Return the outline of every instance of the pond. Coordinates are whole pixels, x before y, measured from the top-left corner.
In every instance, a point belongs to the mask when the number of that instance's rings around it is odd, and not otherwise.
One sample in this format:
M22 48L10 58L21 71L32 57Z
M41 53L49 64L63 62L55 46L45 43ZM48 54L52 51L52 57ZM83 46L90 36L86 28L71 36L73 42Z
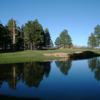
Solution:
M9 64L1 64L0 67L0 96L8 97L16 97L17 99L22 98L34 99L41 100L82 100L100 100L100 57L96 58L93 58L85 60L79 60L69 61L71 60L65 61L61 61L41 62L33 62L27 63Z

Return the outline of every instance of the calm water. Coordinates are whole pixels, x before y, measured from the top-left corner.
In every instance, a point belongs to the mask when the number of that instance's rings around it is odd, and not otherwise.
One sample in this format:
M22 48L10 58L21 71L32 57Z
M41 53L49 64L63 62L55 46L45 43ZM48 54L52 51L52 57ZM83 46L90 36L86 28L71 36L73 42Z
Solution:
M21 97L28 98L36 98L40 100L90 100L100 100L100 57L96 58L94 58L86 60L68 61L62 61L44 62L33 62L29 63L11 64L4 64L0 65L0 95L9 96L15 96L19 98Z

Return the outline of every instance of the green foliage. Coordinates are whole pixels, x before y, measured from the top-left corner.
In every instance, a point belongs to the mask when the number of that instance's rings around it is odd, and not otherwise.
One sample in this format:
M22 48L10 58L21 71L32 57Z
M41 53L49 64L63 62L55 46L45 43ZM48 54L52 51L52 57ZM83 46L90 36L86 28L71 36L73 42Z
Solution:
M33 50L34 49L43 49L45 47L48 49L52 47L53 45L53 43L50 36L49 30L47 28L44 32L42 25L37 21L39 20L29 21L24 25L26 26L22 26L20 29L20 27L16 25L16 21L14 19L10 19L8 22L6 27L5 28L2 24L0 27L1 27L0 32L0 48L3 50L7 48L8 48L8 42L9 44L10 42L9 47L10 49L14 51L17 50L23 50L24 48ZM6 35L7 33L9 36L9 37ZM5 34L5 38L3 37ZM5 44L4 42L5 39ZM9 39L9 42L8 41Z
M97 46L100 47L100 25L97 25L95 28L95 32L94 33L96 37Z
M27 44L30 49L36 49L41 47L41 46L44 42L44 33L43 29L41 25L38 21L39 20L34 20L36 21L28 21L25 25L24 30L24 34L25 38L24 36L25 44Z
M63 48L67 47L71 47L72 46L71 37L69 35L67 30L65 30L61 32L60 37L60 42L61 46L65 47Z
M15 49L18 50L23 50L24 46L24 36L23 29L17 26L16 29L16 36Z
M52 40L50 40L50 47L51 49L54 48L54 45Z
M58 36L55 41L55 45L58 47L60 47L60 38Z
M45 36L45 47L49 48L51 43L50 44L51 40L51 39L49 31L47 28L44 30Z
M5 28L5 32L3 33L0 31L1 33L0 34L1 37L0 38L0 45L1 45L0 47L3 51L4 47L5 49L8 48L8 44L11 51L12 49L13 51L18 50L31 49L29 50L38 49L50 49L54 47L53 42L52 42L49 30L46 28L44 31L42 25L39 23L37 19L33 21L29 21L21 28L18 26L17 25L15 20L14 19L10 19L8 22L6 27L3 28ZM70 47L72 46L72 42L71 38L68 33L67 30L63 30L65 31L61 32L60 36L56 39L55 44L59 47ZM5 38L2 38L3 35L1 35L2 34L7 34ZM5 44L4 42L5 39Z
M88 39L88 46L93 48L94 47L98 46L97 45L96 41L96 37L92 32Z
M8 29L6 28L8 27L4 27L1 23L0 25L0 48L3 50L5 50L9 48L10 45L11 47L11 42L10 33Z
M9 30L11 33L12 35L13 33L13 28L15 27L16 29L16 21L14 19L10 19L7 24L7 26Z
M72 46L72 41L70 35L69 35L67 30L63 30L60 35L59 38L58 36L55 42L55 43L57 46L58 47L64 47L64 48L68 47L68 48Z
M16 35L15 35L17 30L16 29L17 25L16 27L16 21L14 19L10 19L7 24L7 27L10 32L10 36L12 40L12 44L15 44L16 40Z
M47 27L44 31L44 47L47 49L53 48L54 44L53 46L53 42L51 38L50 33L48 28Z
M100 47L100 25L97 25L94 29L94 33L91 33L91 34L88 39L88 46L93 48L94 47Z
M23 40L24 36L23 33L24 35L23 30L24 29L22 29L18 26L16 25L16 21L14 19L10 19L8 22L7 27L10 32L10 37L12 41L12 48L10 49L18 50L22 50L24 47L24 38Z

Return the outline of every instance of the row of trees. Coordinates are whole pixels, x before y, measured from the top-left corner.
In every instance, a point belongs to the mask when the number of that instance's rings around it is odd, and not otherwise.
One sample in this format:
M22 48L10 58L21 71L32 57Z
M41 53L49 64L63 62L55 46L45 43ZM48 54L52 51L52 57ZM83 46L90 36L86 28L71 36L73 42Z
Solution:
M43 29L42 25L37 21L39 20L34 20L36 21L29 21L25 24L24 29L24 33L25 47L29 49L43 49L44 47L49 48L52 46L52 42L49 31L47 28L44 30Z
M4 26L1 23L0 26L0 49L4 51L5 50L16 50L29 49L33 50L34 49L45 49L49 48L53 45L50 35L49 30L46 28L44 31L42 25L37 21L39 20L29 21L24 25L25 26L20 27L17 25L15 20L14 19L10 19L7 24L8 25Z
M24 25L21 27L20 27L17 25L15 20L14 19L10 19L7 24L8 25L4 26L1 23L0 26L0 50L6 51L7 50L16 50L31 49L31 50L38 49L48 49L52 47L53 47L53 42L52 42L49 30L46 27L45 31L42 26L38 21L37 19L33 21L29 21ZM73 46L72 40L67 30L63 30L60 34L59 37L56 38L55 43L55 44L57 48L62 48L60 47L67 48L65 47L69 48ZM88 39L88 46L93 48L94 47L100 47L100 25L97 25L95 28L94 32L92 33L91 34Z
M61 48L59 47L67 48L65 47L69 48L73 46L71 37L69 36L71 35L69 35L67 30L63 30L60 34L60 36L56 38L55 43L56 47ZM88 38L88 47L93 48L100 48L100 25L98 25L94 28L94 32L90 34L90 36Z
M17 25L15 20L14 19L10 19L7 24L8 25L4 26L1 23L0 26L0 49L4 51L7 50L16 50L31 49L31 50L38 49L47 49L53 47L53 42L52 42L49 30L46 27L45 31L42 26L38 21L37 19L33 21L29 21L24 25L21 27L20 27ZM60 35L55 41L56 48L57 47L64 47L64 48L68 47L68 48L72 46L72 40L67 30L63 30Z
M94 28L94 32L92 33L91 34L88 39L88 46L92 48L97 47L99 47L100 49L100 25L98 25Z

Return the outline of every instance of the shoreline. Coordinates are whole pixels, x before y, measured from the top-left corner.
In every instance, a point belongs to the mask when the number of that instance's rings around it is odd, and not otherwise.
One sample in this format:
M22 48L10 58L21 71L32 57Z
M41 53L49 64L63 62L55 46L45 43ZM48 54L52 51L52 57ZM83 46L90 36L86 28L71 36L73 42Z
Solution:
M36 61L37 62L43 61L47 61L60 60L60 61L65 60L75 60L86 59L94 57L100 56L100 51L98 50L99 51L94 50L90 50L80 49L82 50L76 49L77 50L69 49L64 49L62 50L41 50L37 51L39 50L33 51L28 50L24 51L20 51L11 53L0 53L0 64L3 64L16 63L32 62Z

